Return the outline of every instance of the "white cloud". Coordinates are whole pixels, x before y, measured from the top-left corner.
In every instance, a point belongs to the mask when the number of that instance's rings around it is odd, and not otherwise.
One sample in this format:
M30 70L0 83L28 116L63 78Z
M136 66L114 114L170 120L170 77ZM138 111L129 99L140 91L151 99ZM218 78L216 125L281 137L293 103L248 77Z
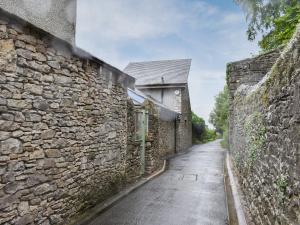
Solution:
M121 40L149 38L165 35L176 31L179 23L183 21L182 15L180 13L180 9L174 7L171 1L151 0L129 0L125 1L121 0L92 0L90 1L82 0L78 2L78 25L77 23L78 32L82 33L91 32L91 27L93 28L93 32L103 38L109 40Z

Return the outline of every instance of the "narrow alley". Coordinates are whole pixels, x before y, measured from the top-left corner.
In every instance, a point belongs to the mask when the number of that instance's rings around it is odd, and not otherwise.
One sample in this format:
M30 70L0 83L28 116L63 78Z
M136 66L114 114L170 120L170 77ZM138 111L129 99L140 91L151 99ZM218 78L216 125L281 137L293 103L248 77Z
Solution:
M115 205L94 219L89 225L134 225L138 224L149 225L159 224L180 225L225 225L227 218L226 200L225 195L223 179L223 168L225 152L221 147L219 141L215 141L207 144L194 146L188 153L178 156L170 160L169 167L166 172L130 194Z

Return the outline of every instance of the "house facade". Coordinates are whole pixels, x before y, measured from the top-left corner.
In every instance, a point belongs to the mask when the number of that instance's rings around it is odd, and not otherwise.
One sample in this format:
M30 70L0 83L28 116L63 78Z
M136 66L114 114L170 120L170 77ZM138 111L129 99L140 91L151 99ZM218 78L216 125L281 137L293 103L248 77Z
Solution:
M188 85L188 79L191 63L191 59L181 59L177 60L165 60L159 61L137 62L130 63L123 71L136 79L135 88L151 99L162 104L171 110L177 112L178 116L174 125L176 132L174 150L174 152L179 152L189 148L192 144L191 110ZM163 118L163 114L159 115Z

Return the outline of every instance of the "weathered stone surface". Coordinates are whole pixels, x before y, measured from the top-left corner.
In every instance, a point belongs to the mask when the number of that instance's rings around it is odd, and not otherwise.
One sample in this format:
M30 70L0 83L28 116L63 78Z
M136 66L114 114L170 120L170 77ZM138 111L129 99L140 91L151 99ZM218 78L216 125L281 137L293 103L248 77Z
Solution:
M25 116L25 120L31 122L40 122L42 119L41 115L40 115L36 113L26 113Z
M40 159L45 157L44 151L42 150L37 150L35 151L30 154L30 159Z
M46 156L50 158L59 158L61 156L61 152L59 150L55 149L48 149L50 150L46 150Z
M0 131L0 141L1 141L5 140L9 138L11 134L10 132Z
M47 64L51 67L56 69L60 69L61 68L59 62L57 61L48 61Z
M0 32L4 32L4 34L7 30L5 25L0 25Z
M53 186L49 185L51 184L46 183L44 184L42 184L36 187L35 190L35 194L38 196L52 191L53 190Z
M15 42L15 46L21 48L23 48L23 50L26 46L26 44L22 41L18 40Z
M0 98L0 105L6 105L7 104L7 100L5 98L1 97Z
M295 199L299 199L298 185L300 181L300 161L294 156L299 155L300 124L295 121L299 110L298 105L300 98L297 88L300 80L300 74L293 71L299 71L299 58L294 54L299 52L300 32L298 27L295 37L280 55L278 50L261 55L257 57L229 64L227 70L227 81L230 93L229 134L229 147L238 175L240 185L245 197L247 212L253 224L276 224L287 225L300 223L300 209L299 204L295 207ZM268 71L270 75L264 77ZM292 60L293 56L297 58ZM262 82L258 83L263 78Z
M34 36L30 35L27 35L23 34L19 36L18 35L18 39L27 43L35 45L33 44L36 44L36 38Z
M16 52L18 55L26 59L31 60L32 60L32 52L28 50L24 49L17 49Z
M53 82L54 79L52 75L43 75L41 80L45 82L49 82L49 83Z
M25 121L25 117L22 112L15 112L15 121L20 122L24 122Z
M27 29L19 29L12 25L19 22L10 21L5 24L6 32L0 32L0 83L5 87L1 89L0 106L1 117L0 122L1 131L0 137L0 207L6 208L5 214L1 212L0 223L9 224L67 224L70 216L74 216L80 213L79 209L93 204L110 196L117 191L115 187L122 186L125 179L126 151L126 131L127 90L118 83L111 85L108 90L108 84L103 74L99 74L100 65L92 60L76 56L65 43L54 44L56 38L50 37L45 33L41 33L32 27ZM58 49L64 49L64 55ZM108 141L109 132L112 132Z
M34 221L34 217L32 215L28 214L20 218L16 221L15 225L27 225L33 222Z
M46 130L42 132L41 137L43 139L50 139L54 137L56 132L54 131L56 130Z
M44 62L47 60L45 56L41 53L38 52L33 54L33 58L37 60L37 61Z
M27 91L33 94L41 95L43 91L43 87L41 85L31 84L28 83L24 85L25 92L26 91Z
M16 138L17 137L21 137L24 133L24 132L20 130L17 130L12 133L12 137Z
M59 84L66 85L70 85L72 82L72 78L66 76L60 75L54 75L54 81Z
M29 212L29 203L26 201L22 201L24 202L20 202L18 206L18 213L19 211L20 216L23 216Z
M29 177L28 178L26 182L26 184L30 187L43 183L49 180L45 175L35 174L37 175L32 175Z
M10 107L22 109L28 109L32 108L32 103L30 101L22 100L8 99L7 101L7 105Z
M28 64L29 67L39 72L45 73L49 73L51 68L47 65L38 63L35 61L29 61Z
M21 141L17 139L11 138L8 139L0 142L0 147L2 155L3 154L20 153L24 152L23 151L23 147Z
M39 110L46 111L47 111L50 106L49 105L47 101L39 100L40 101L36 101L33 103L33 107Z

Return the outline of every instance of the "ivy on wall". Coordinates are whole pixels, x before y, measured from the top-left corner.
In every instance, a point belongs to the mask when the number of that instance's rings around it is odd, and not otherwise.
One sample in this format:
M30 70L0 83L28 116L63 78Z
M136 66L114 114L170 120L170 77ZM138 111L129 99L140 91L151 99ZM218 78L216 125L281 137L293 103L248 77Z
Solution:
M246 144L247 148L246 149L247 153L246 154L246 163L248 168L251 169L256 161L260 153L264 147L266 139L265 136L266 132L266 128L263 121L263 117L262 113L258 112L254 112L254 113L248 116L245 121L244 126L245 133L246 139Z

